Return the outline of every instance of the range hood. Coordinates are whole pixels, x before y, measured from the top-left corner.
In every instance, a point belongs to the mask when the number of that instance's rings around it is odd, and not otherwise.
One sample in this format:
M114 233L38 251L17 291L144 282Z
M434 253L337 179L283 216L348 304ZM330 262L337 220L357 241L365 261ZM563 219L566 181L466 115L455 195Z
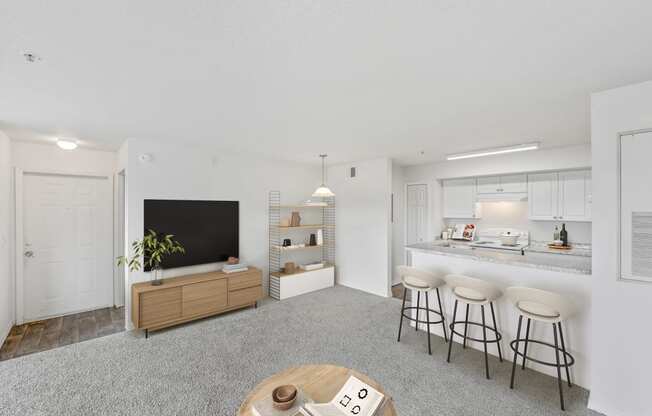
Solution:
M512 201L527 201L528 197L527 193L513 192L498 192L494 193L485 193L477 195L477 202L489 202Z

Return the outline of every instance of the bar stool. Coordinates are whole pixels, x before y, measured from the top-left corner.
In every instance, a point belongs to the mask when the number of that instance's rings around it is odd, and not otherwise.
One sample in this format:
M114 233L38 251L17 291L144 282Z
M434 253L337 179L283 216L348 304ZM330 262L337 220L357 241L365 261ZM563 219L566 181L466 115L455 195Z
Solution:
M511 342L510 346L514 353L510 388L514 388L515 373L518 356L522 357L522 369L525 369L526 359L540 364L557 368L558 383L561 409L565 410L562 384L561 368L565 368L568 386L572 387L569 368L575 363L574 357L566 351L561 322L571 316L574 309L570 301L557 293L526 287L511 287L506 290L507 297L519 311L519 317L517 333L517 338ZM554 344L538 340L529 339L530 328L532 320L553 325ZM538 360L527 356L528 343L533 343L549 347L554 349L556 359L555 363ZM521 332L522 322L524 317L528 319L525 338L521 338ZM524 342L523 354L519 351L520 341ZM560 363L560 351L563 356L564 364ZM561 348L558 344L561 340Z
M500 343L502 336L498 330L494 312L493 301L499 298L502 294L500 290L494 285L483 280L461 275L451 275L445 277L446 282L451 288L455 301L453 315L453 321L450 325L451 334L447 362L450 362L453 340L453 335L457 335L463 338L463 348L466 348L466 343L467 339L474 341L483 343L484 347L486 378L490 380L489 370L487 344L496 343L500 361L503 361ZM482 316L482 323L473 322L469 321L469 309L471 305L480 305ZM469 325L480 326L483 331L483 339L478 339L467 336ZM466 315L464 321L456 321L456 317L458 302L466 303ZM493 327L487 325L485 319L485 304L490 306L493 323ZM454 327L459 324L464 324L464 334L457 332ZM495 334L495 339L487 339L487 329Z
M414 328L417 332L419 323L426 324L428 333L428 352L432 356L431 345L431 337L430 326L434 324L441 324L444 332L444 337L446 342L448 341L441 302L439 288L445 284L444 280L440 278L434 273L407 266L397 266L397 272L401 278L404 289L398 336L397 342L400 342L403 319L405 318L416 323ZM409 289L417 291L417 306L405 307L407 289ZM436 291L439 310L433 310L429 308L429 296L428 292L434 290ZM422 291L425 295L426 308L420 307L420 298ZM438 315L442 319L432 322L430 321L430 313ZM419 311L426 311L426 321L419 320ZM406 315L406 311L410 311L416 309L416 319Z

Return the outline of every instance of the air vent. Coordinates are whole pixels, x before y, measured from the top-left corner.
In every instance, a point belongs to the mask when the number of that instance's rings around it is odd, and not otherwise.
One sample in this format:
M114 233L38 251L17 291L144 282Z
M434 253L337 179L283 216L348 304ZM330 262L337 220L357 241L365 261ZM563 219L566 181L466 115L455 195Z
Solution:
M350 167L350 171L349 176L351 178L355 178L357 175L357 168L355 167Z
M636 276L652 278L652 212L632 212L632 274Z

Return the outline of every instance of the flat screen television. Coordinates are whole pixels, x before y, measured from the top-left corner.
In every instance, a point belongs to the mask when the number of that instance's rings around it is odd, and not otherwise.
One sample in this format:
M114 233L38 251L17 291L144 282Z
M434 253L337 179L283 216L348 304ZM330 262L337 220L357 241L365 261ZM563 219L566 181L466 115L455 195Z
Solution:
M173 254L163 260L161 266L166 269L210 263L226 261L229 256L239 257L239 201L203 201L181 200L144 200L144 233L151 229L162 234L173 234L175 239L181 243L185 249L185 254ZM149 267L145 267L145 271L149 271Z

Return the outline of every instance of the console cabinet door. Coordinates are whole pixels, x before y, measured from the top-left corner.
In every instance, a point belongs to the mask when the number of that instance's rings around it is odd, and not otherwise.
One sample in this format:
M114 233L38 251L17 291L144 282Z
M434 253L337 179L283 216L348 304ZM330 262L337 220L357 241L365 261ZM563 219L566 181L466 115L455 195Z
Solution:
M152 291L140 294L140 320L139 327L144 328L152 327L174 320L181 318L182 314L182 302L181 287L172 288Z
M227 308L227 279L216 280L196 283L183 286L183 316L186 317L214 313Z
M558 216L558 175L556 172L553 173L530 174L527 179L528 183L528 203L529 219L534 220L556 220Z

